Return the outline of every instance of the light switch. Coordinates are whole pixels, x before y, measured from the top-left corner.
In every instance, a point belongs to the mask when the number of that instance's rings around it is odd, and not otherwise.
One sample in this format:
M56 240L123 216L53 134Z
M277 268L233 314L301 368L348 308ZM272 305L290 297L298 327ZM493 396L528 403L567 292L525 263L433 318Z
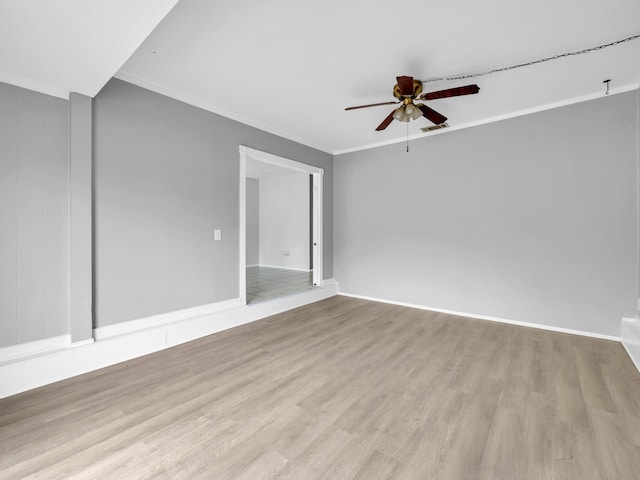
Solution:
M215 229L214 232L214 238L216 241L221 240L221 230L219 229Z

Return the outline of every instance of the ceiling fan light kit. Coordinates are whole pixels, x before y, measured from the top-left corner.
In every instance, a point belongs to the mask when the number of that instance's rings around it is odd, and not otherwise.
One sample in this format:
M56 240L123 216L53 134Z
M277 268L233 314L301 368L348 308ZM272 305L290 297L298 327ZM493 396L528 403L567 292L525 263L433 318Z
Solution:
M422 112L413 104L408 104L397 108L393 116L395 120L403 122L408 122L411 120L415 120L422 116Z
M422 82L410 76L398 76L396 84L393 89L393 95L398 101L376 103L345 108L345 110L350 110L384 105L401 104L388 115L376 129L377 132L386 129L393 120L404 122L409 122L417 119L423 116L437 126L444 125L448 118L422 103L413 103L416 101L427 101L464 95L475 94L479 92L479 88L476 84L459 87L456 87L434 92L422 93ZM428 131L426 128L422 131Z

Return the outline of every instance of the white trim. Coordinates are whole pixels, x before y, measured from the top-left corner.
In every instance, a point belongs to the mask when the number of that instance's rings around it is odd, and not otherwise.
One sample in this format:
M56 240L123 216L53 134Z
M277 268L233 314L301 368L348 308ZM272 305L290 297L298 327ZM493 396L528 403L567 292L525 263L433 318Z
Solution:
M331 154L331 150L328 146L317 144L315 140L297 135L285 130L278 129L261 122L225 108L192 96L140 78L134 75L119 71L113 77L182 102L202 109L260 130L310 147Z
M336 295L338 287L334 281L326 281L324 287L276 299L200 315L194 310L195 316L173 322L102 338L92 343L80 346L64 348L40 355L33 355L17 361L0 364L0 398L8 396L155 352L218 332L251 322ZM165 315L180 317L176 312ZM142 320L137 326L142 326L146 323Z
M310 174L323 173L323 169L321 168L283 157L241 145L240 148L242 153L243 150L247 158L250 158L261 162L299 172Z
M333 156L401 143L429 136L442 134L446 134L450 132L501 121L566 106L584 102L604 97L605 93L597 92L551 103L520 110L457 125L451 125L447 128L435 130L428 132L415 134L408 137L398 138L383 141L346 149L333 151ZM620 87L611 89L608 95L615 95L639 89L639 85L634 83Z
M68 334L58 336L9 346L0 348L0 363L45 352L59 349L71 345L71 335Z
M244 305L239 298L200 306L188 308L162 314L158 314L143 318L100 327L93 330L94 337L97 341L146 329L165 325L193 318L225 311Z
M312 272L312 269L297 268L293 267L288 267L271 265L259 264L260 265L255 265L253 266L260 267L271 268L285 270L304 272ZM251 266L246 266L249 267Z
M239 233L238 237L239 253L238 289L240 301L245 305L247 304L246 295L246 213L247 208L246 203L246 187L247 179L246 175L247 149L243 146L239 146L240 157L239 162Z
M68 110L68 121L67 125L68 129L67 142L66 170L65 187L66 191L64 199L64 215L63 222L64 232L63 245L65 257L62 265L63 269L64 293L63 303L64 313L64 317L71 341L71 333L72 329L71 316L71 183L71 130L71 105L69 101Z
M113 77L183 102L261 130L308 146L330 154L334 156L388 145L406 142L407 138L403 137L345 149L336 150L326 145L320 145L310 139L301 137L259 122L223 108L149 81L141 79L135 76L119 71ZM426 133L422 133L410 136L409 140L426 137L432 135L445 134L453 131L486 124L517 117L600 98L605 95L599 91L593 93L516 111L445 128ZM610 95L628 92L639 88L637 82L619 87L610 89Z
M623 346L634 364L640 373L640 321L636 318L623 318L621 328L621 341Z
M620 337L613 336L596 333L545 325L541 324L512 320L489 316L456 311L420 305L409 303L353 294L338 291L338 295L356 298L390 304L431 311L453 315L514 325L545 330L578 335L620 342Z
M284 168L313 175L313 210L312 214L313 228L313 258L312 281L314 286L323 287L323 182L324 170L318 167L248 147L243 145L239 145L239 176L240 180L239 191L239 298L246 303L246 280L245 276L246 270L246 163L248 158Z
M312 180L312 186L313 216L312 220L313 224L313 238L311 239L313 246L312 256L313 270L313 277L312 281L314 286L323 286L323 222L324 215L323 208L323 178L324 172L321 168L319 172L313 173Z

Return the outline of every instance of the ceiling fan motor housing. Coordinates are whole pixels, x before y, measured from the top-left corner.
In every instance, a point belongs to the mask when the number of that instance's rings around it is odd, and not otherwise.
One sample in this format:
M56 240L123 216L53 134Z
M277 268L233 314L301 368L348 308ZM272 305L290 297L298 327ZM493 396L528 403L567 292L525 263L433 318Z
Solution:
M413 91L412 95L406 96L408 95L402 95L400 87L397 83L393 89L393 96L401 100L404 98L415 98L421 93L423 89L421 81L414 79L413 82Z

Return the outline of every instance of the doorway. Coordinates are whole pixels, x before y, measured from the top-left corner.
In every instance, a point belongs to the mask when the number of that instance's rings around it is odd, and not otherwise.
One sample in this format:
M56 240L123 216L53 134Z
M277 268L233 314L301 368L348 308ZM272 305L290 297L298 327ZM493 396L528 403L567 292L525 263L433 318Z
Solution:
M322 191L323 169L300 162L240 145L240 183L239 280L239 296L243 303L251 302L257 296L247 293L248 282L251 290L261 279L272 284L261 287L263 291L273 288L273 294L286 295L295 291L299 282L307 282L308 288L322 286ZM296 203L307 205L306 228L307 232L307 256L301 255L300 239L291 238L293 249L289 250L281 237L278 241L282 248L272 248L263 254L257 264L252 253L249 264L247 260L247 244L251 249L254 241L255 228L247 228L247 219L254 215L248 201L247 179L263 176L267 178L270 172L280 172L280 178L275 182L273 178L264 182L277 196L295 190L304 183L304 192L296 193ZM280 198L280 207L272 206L272 215L276 214L273 210L286 209L287 202L291 203L290 199ZM292 217L300 216L299 208L297 213L291 213ZM290 181L299 183L286 184ZM278 282L285 284L278 287Z

